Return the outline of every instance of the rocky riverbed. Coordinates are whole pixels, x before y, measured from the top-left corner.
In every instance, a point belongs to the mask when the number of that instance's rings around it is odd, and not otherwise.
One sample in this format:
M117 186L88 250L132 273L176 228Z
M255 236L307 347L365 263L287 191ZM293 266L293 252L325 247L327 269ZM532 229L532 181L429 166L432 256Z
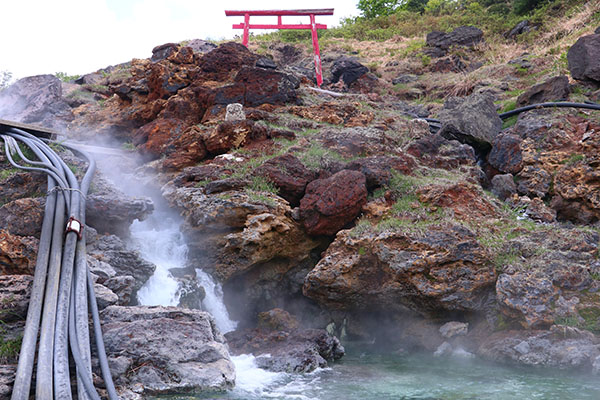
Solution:
M155 203L149 198L124 195L101 174L96 177L87 205L88 263L94 278L112 372L124 398L232 389L236 380L231 354L263 355L258 366L272 371L309 372L343 356L342 340L371 341L398 352L425 351L442 357L459 351L497 362L600 371L600 268L598 257L600 207L598 165L600 118L595 111L532 110L507 123L498 117L498 96L520 78L509 73L440 104L413 104L357 60L343 54L325 59L326 87L344 94L336 97L310 90L314 77L301 50L283 44L270 47L270 57L256 54L236 43L200 46L169 43L155 48L152 57L104 69L65 84L52 76L26 77L0 93L0 116L65 129L70 139L115 146L143 158L136 178L152 186L183 219L181 231L189 248L185 264L168 272L194 296L180 297L178 307L139 306L137 294L157 268L128 244L129 225L152 214ZM44 203L45 181L40 175L11 169L0 152L0 311L1 317L0 394L9 394L31 285ZM598 93L599 34L590 34L574 43L568 56L571 76L554 77L521 93L518 105L568 99L574 88L589 87L589 101ZM481 30L465 26L448 34L439 32L427 35L427 54L437 60L428 74L457 73L439 70L458 60L446 54L452 46L461 46L472 68L487 70L491 76L497 66L479 65L476 46L485 40ZM222 285L226 307L239 328L224 335L202 302L203 290L197 283L198 268L209 273ZM421 117L437 115L442 128L434 133ZM414 82L430 77L413 69L403 80ZM61 153L76 170L81 163L65 150ZM7 111L10 102L24 106Z

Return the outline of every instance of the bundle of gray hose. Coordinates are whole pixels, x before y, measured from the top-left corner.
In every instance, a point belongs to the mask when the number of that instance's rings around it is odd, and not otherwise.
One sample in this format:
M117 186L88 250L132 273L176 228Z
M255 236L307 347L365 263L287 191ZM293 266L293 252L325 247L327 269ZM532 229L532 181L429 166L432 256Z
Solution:
M95 162L90 156L74 147L66 146L88 163L87 169L80 183L70 168L45 141L24 130L2 125L0 129L0 138L4 143L4 152L9 163L15 168L47 174L48 180L48 189L37 257L34 278L17 370L11 400L26 400L30 398L32 379L35 363L36 375L35 399L64 400L73 398L75 393L79 400L102 399L93 383L91 363L92 353L89 335L89 313L92 317L95 343L107 395L110 400L118 399L109 369L103 341L93 284L86 260L84 228L85 224L85 201L95 169ZM72 389L69 363L71 359L75 362L77 383L76 394Z

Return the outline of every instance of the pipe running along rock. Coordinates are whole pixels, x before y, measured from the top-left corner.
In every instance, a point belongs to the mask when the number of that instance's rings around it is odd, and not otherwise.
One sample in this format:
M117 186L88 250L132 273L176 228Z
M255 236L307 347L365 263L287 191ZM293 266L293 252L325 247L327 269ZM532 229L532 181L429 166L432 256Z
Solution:
M110 372L104 346L92 279L86 263L85 240L81 230L85 222L85 199L95 171L95 162L90 156L75 147L65 146L87 161L88 167L80 183L71 169L45 141L21 129L2 126L0 130L0 138L4 143L4 152L9 163L16 168L44 173L48 176L47 186L48 190L31 295L16 375L11 400L29 400L38 335L36 386L35 399L72 399L71 378L69 372L69 351L75 363L77 374L77 395L80 400L101 399L93 383L91 365L91 350L88 323L88 312L92 315L94 335L100 365L109 400L118 399Z

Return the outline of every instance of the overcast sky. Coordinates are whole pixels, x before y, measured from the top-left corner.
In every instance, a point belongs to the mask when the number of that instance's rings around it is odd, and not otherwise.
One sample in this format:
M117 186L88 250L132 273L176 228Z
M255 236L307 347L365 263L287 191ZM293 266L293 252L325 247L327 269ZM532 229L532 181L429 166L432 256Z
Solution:
M71 75L88 73L104 67L138 58L148 58L154 45L197 38L209 38L216 39L231 38L242 31L231 29L231 24L242 22L242 17L225 17L224 10L317 8L335 8L334 17L318 17L317 21L331 26L338 24L341 18L358 15L355 5L359 0L303 0L299 1L241 0L206 1L198 0L0 0L0 71L6 70L12 72L15 78L46 73L66 72ZM298 17L284 17L283 22L309 22ZM275 22L276 17L271 17L270 21Z

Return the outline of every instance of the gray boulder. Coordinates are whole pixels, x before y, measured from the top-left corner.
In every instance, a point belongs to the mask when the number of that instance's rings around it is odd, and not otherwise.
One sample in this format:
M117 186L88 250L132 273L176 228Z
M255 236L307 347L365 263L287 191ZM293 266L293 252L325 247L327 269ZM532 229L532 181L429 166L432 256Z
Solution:
M448 140L456 140L471 145L477 150L481 150L486 151L490 149L495 138L502 129L502 121L497 113L492 97L485 94L474 94L465 98L451 97L445 102L444 107L439 114L439 118L442 123L442 127L439 133Z
M600 34L594 34L581 37L577 41L569 50L567 55L569 71L574 79L585 81L592 81L600 84Z
M198 53L203 54L211 51L217 47L219 47L215 44L201 39L194 39L185 44L185 46L192 48L192 50L196 53Z
M56 77L52 75L39 75L23 78L17 81L12 85L0 93L0 118L19 122L37 124L56 129L62 129L73 117L69 106L62 97L62 82Z
M151 394L165 394L196 393L204 391L220 391L233 388L235 378L234 365L230 359L225 339L216 327L211 315L203 311L182 309L174 307L132 307L110 306L101 312L102 323L106 348L111 365L116 367L113 373L116 384L128 388L134 388L146 398Z

